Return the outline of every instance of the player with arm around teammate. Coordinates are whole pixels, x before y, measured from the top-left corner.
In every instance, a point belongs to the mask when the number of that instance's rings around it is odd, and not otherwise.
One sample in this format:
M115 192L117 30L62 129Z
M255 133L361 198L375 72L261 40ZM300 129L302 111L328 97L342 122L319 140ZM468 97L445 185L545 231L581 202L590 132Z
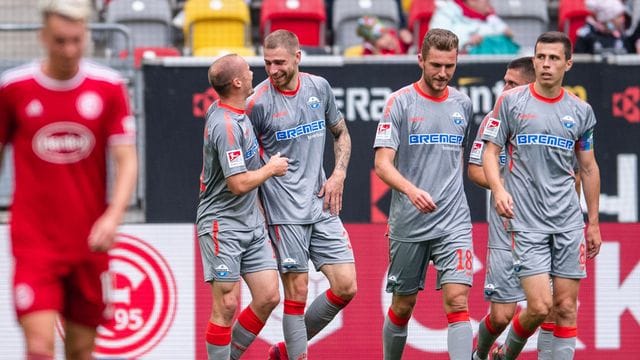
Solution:
M516 274L520 278L527 300L527 308L514 318L504 346L495 352L494 359L515 359L528 339L553 307L556 315L552 353L552 359L572 359L575 351L577 328L577 301L580 279L586 277L586 259L597 256L601 243L598 215L600 176L593 149L593 134L596 121L591 106L561 88L564 75L571 67L571 42L564 33L547 31L537 38L533 60L536 74L536 82L527 86L513 89L501 95L497 102L491 119L487 121L482 137L486 147L483 157L483 168L494 197L498 214L509 219L507 230L512 240ZM574 153L577 159L588 212L588 226L585 243L584 225L578 197L575 191ZM510 151L508 170L504 175L504 185L501 180L498 161L499 151L506 146ZM553 277L553 293L549 287L549 276Z
M264 61L268 78L258 85L246 108L265 152L263 158L279 152L290 159L289 171L285 176L268 180L260 189L271 236L275 246L285 295L283 323L285 343L280 343L270 349L269 359L306 359L308 341L326 326L349 302L356 294L356 276L354 258L348 236L338 215L342 208L342 195L351 149L351 142L344 118L338 109L331 87L324 78L299 71L301 52L297 36L286 30L278 30L264 37ZM316 297L305 311L308 292L308 260L328 278L330 289ZM323 167L324 146L327 128L334 137L335 164L332 174L326 179Z
M65 354L67 359L91 359L97 327L110 317L106 296L110 287L107 250L113 245L117 228L123 217L136 182L137 164L135 145L135 120L131 114L123 79L115 72L82 59L87 39L87 23L91 10L88 0L44 0L40 3L43 25L40 35L45 54L44 59L7 71L0 79L0 151L10 142L13 147L15 174L15 190L11 210L11 235L15 269L13 291L16 313L24 334L27 359L54 359L55 322L59 315L63 320ZM106 200L107 153L114 159L116 172L113 193L108 204Z
M407 326L416 303L418 291L423 289L428 264L432 260L437 271L437 289L442 289L444 308L449 325L447 340L449 354L452 359L471 359L473 335L468 312L468 296L473 274L473 256L470 215L462 180L464 141L472 114L472 104L468 97L448 85L455 71L458 52L458 37L449 30L431 29L425 36L418 59L423 74L418 81L393 93L387 103L375 137L375 169L377 176L393 189L389 218L390 264L387 279L387 291L392 293L392 303L385 318L383 330L384 360L401 359L407 336Z
M212 310L206 333L206 344L209 359L239 359L263 327L271 312L279 302L277 267L264 223L264 218L258 207L257 187L273 176L284 176L288 167L287 159L276 154L261 168L259 157L259 145L245 111L245 100L253 92L252 84L253 74L245 60L233 53L217 59L209 68L209 81L220 98L208 109L204 134L203 159L203 168L201 176L200 197L196 221L205 279L211 286L213 301ZM233 321L240 295L241 276L251 291L252 301L239 315L234 325Z

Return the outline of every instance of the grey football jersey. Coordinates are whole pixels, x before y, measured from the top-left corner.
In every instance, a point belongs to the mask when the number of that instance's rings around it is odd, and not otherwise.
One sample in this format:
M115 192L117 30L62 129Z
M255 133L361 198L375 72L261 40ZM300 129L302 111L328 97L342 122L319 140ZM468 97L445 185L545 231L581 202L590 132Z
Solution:
M415 83L399 90L392 94L388 101L377 129L374 148L386 147L396 150L394 165L407 180L430 194L437 207L434 212L425 214L418 211L407 196L393 189L389 217L389 235L391 239L399 241L424 241L471 228L470 213L463 186L462 172L464 143L469 121L472 117L472 105L469 98L452 87L448 87L446 95L437 99L428 96Z
M554 233L572 230L584 227L578 196L575 191L574 152L576 147L583 152L593 148L593 130L596 120L591 106L573 95L563 90L556 99L548 99L536 94L532 84L507 91L498 99L493 114L498 116L488 120L484 128L483 140L492 142L502 147L508 146L509 160L508 171L505 175L505 186L514 199L514 218L509 221L509 230L527 232Z
M290 160L288 171L284 176L271 178L262 185L260 191L269 224L310 224L329 217L329 213L323 211L323 200L317 196L326 179L323 164L324 147L327 128L335 125L342 120L342 115L336 105L332 90L328 82L323 78L305 73L299 73L299 81L297 89L293 91L280 91L267 79L257 86L255 93L248 101L247 111L263 149L262 161L267 162L270 157L279 152Z
M198 234L219 230L233 230L250 231L264 223L264 219L257 206L257 188L241 196L232 194L226 184L226 178L246 171L259 169L260 163L258 158L259 146L250 122L243 110L237 109L216 102L208 109L204 134L203 157L203 167L200 180L200 200L197 212L197 228Z

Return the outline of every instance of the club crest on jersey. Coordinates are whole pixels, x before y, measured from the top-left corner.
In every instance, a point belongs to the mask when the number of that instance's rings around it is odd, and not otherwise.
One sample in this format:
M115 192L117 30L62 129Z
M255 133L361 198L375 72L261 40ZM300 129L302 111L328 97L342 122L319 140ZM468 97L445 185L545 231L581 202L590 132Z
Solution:
M228 166L231 168L242 166L244 165L244 161L243 157L242 152L239 148L235 150L231 150L226 152L227 156Z
M564 127L568 129L570 129L574 127L576 123L576 122L571 116L567 115L567 116L562 117L561 121L562 121Z
M470 152L470 158L473 159L479 160L481 159L482 151L484 144L482 141L474 141Z
M456 112L451 115L453 121L455 125L463 125L465 121L463 115L458 112Z
M94 92L85 92L79 96L76 102L76 107L79 114L83 117L90 120L96 119L103 111L103 102L99 95Z
M320 101L317 97L313 96L311 96L308 100L307 102L308 106L312 109L318 109L320 106Z
M29 102L25 109L27 116L32 117L36 117L41 115L43 111L43 106L41 102L37 99L33 99L33 100Z
M392 127L392 123L379 123L377 128L376 135L376 139L383 140L387 140L391 139Z
M500 128L501 122L502 121L494 118L489 118L486 125L485 126L484 134L488 135L486 136L496 137Z

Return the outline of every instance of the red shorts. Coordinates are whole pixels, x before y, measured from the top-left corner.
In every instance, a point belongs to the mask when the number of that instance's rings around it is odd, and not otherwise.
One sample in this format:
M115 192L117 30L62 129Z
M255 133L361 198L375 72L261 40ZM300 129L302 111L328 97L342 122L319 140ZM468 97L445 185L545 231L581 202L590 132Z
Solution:
M18 318L29 313L45 310L53 310L59 312L64 319L83 325L94 328L103 323L107 320L105 311L106 303L103 297L103 287L109 291L111 285L110 276L108 272L108 255L104 253L94 253L89 256L77 261L57 260L29 257L15 257L14 285L13 290L15 308Z

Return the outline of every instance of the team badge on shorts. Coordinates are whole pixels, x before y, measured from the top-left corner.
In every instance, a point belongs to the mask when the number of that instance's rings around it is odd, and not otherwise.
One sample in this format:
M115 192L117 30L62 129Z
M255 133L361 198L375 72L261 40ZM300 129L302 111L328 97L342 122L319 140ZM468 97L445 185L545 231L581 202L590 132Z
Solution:
M317 97L313 96L311 96L308 100L307 102L308 106L312 109L318 109L320 106L320 101Z
M230 270L229 269L226 265L222 264L218 266L215 269L216 274L221 277L225 277L229 275L230 274Z
M239 148L235 150L231 150L226 152L228 165L231 168L242 166L244 165L244 162L242 152Z
M500 128L501 122L500 120L493 118L489 118L486 125L485 126L484 134L485 134L492 137L496 137Z
M463 125L465 121L464 122L464 117L458 112L456 112L451 115L453 121L455 125Z
M392 125L392 123L379 123L377 129L376 135L376 139L383 140L387 140L391 139Z
M470 158L473 159L480 160L481 158L483 148L484 144L482 141L474 141L470 152Z

